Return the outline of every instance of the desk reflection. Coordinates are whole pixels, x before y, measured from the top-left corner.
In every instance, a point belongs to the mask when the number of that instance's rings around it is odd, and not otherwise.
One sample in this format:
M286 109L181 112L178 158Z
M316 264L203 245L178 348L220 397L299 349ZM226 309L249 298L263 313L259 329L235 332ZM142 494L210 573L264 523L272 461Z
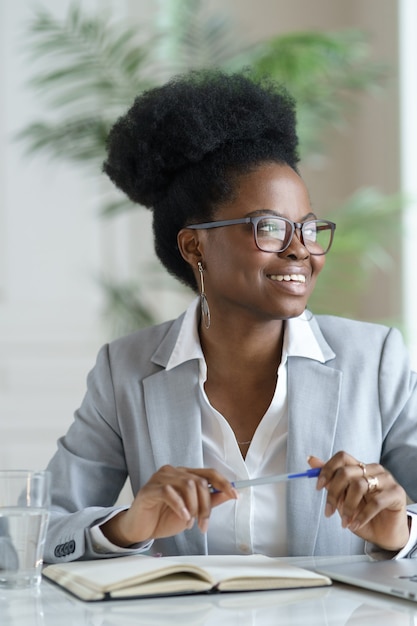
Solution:
M38 591L0 591L0 626L101 626L131 626L141 624L148 626L178 625L183 626L218 626L223 623L232 626L286 626L297 625L322 626L327 623L336 626L393 626L409 626L417 623L417 605L403 600L393 600L381 594L356 590L340 585L324 589L312 589L189 596L92 603L86 603L74 598L62 590L44 581Z

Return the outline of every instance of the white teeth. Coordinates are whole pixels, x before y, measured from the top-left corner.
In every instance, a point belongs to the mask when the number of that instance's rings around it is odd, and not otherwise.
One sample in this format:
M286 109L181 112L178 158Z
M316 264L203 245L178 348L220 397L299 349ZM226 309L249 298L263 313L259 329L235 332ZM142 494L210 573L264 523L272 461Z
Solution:
M306 279L304 275L298 274L292 274L290 275L271 275L270 277L271 279L279 282L284 281L288 282L292 281L296 282L305 283Z

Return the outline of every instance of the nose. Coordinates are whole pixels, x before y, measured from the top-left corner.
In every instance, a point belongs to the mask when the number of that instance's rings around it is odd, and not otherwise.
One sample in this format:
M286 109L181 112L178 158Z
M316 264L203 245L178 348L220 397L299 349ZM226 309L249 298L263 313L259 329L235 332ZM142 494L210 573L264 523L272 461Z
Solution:
M305 246L302 241L302 236L300 228L295 228L294 232L289 245L284 251L279 254L291 259L296 260L309 258L310 254L308 250Z

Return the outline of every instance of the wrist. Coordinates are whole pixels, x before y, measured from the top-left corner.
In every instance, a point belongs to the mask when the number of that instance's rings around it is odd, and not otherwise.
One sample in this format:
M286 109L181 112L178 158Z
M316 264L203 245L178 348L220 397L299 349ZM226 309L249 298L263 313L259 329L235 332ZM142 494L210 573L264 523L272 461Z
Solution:
M398 554L402 553L405 547L409 544L411 536L412 521L410 516L406 513L406 518L404 523L390 539L386 538L386 541L374 541L374 546L379 550L392 553L390 558L394 558Z
M139 542L141 540L134 540L129 534L126 522L127 521L126 517L128 513L128 510L124 510L99 526L104 536L113 544L122 548L128 548L134 544Z

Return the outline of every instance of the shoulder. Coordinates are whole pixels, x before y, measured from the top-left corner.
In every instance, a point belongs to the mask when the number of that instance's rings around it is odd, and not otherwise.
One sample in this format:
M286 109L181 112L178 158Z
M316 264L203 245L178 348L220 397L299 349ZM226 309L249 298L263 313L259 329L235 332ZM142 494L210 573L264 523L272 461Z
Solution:
M183 315L176 320L170 320L157 325L150 326L142 328L132 333L113 340L109 345L110 350L115 353L120 351L124 352L137 349L139 347L143 350L146 346L150 349L154 346L162 342L172 328L178 321L182 319Z
M100 362L100 356L105 359L112 372L121 375L134 372L140 373L145 376L161 369L167 362L177 340L183 318L183 314L179 318L156 325L140 329L133 333L114 340L102 347L98 358Z
M391 329L390 327L377 323L367 322L331 315L315 315L314 318L317 322L323 334L327 333L332 334L344 333L348 332L357 335L368 335L370 332L374 337L375 335L386 336Z
M406 350L401 332L396 328L376 323L366 322L330 315L318 315L313 318L317 323L319 331L329 346L333 349L337 356L344 355L350 357L355 356L359 361L371 358L374 354L378 359L382 353L404 353Z

